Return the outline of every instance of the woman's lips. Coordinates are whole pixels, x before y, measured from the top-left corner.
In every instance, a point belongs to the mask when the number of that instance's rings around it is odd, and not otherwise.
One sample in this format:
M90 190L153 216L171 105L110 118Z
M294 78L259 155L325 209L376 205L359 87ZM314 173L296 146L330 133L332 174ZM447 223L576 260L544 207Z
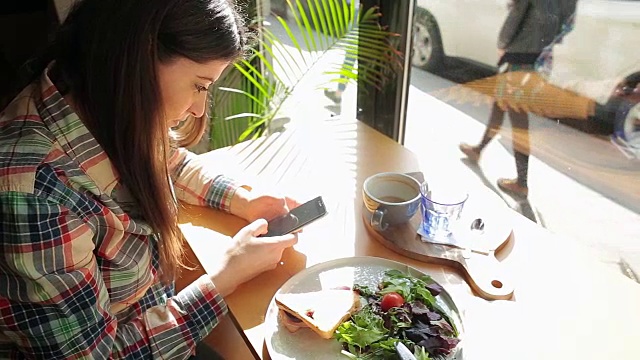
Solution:
M174 120L170 120L168 123L170 127L174 127L179 125L179 124L187 119L188 114L184 113L180 118Z

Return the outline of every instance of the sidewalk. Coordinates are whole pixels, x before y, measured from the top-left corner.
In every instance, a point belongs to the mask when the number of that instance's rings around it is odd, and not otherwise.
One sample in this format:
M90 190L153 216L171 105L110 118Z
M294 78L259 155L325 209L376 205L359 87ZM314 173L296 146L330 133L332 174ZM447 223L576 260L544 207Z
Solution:
M477 166L464 161L465 157L458 149L459 142L475 143L481 137L486 126L475 118L488 119L488 106L483 116L478 106L472 117L412 85L409 98L405 146L421 156L423 169L436 168L440 171L447 171L463 186L469 187L486 186L502 197L507 205L547 229L561 236L573 239L593 249L601 261L619 270L624 269L634 271L636 279L640 271L640 215L558 171L536 156L536 152L547 151L553 143L552 132L531 130L532 154L529 167L529 183L530 193L527 200L516 200L497 189L496 180L501 177L515 177L515 162L510 151L511 140L507 138L497 138L487 146ZM602 174L607 177L613 187L628 183L626 177L607 173ZM510 135L509 121L505 121L501 134ZM445 117L441 114L451 114L453 110L458 115ZM561 154L556 147L554 154ZM438 156L423 156L430 153Z

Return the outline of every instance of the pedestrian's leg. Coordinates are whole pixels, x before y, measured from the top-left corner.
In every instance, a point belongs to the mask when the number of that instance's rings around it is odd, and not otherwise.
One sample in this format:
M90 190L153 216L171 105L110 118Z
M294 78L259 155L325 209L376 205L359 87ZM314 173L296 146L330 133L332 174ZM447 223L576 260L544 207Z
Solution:
M347 77L341 74L338 82L337 89L333 90L325 89L324 94L336 104L340 103L342 99L342 95L346 89ZM354 66L356 60L356 56L347 52L343 61L342 69L344 69L350 72L355 72ZM359 9L360 8L356 7L355 18L358 19L359 13Z
M499 132L503 122L504 116L504 111L498 106L497 102L493 102L492 108L487 126L479 145L473 146L465 143L459 144L459 148L471 161L478 162L481 152L486 146L495 136Z
M518 185L527 188L529 153L530 155L529 123L528 113L522 112L510 111L509 116L511 120L513 137L512 141L516 163Z
M479 150L482 150L495 136L500 130L502 126L505 112L498 105L494 100L493 104L486 130L478 146Z
M512 125L512 143L516 165L517 175L517 179L498 179L498 186L503 190L512 194L524 197L528 197L528 166L530 149L528 125L529 125L528 113L509 110L509 115Z
M329 90L325 90L325 95L329 98L336 103L341 102L342 95L346 88L347 77L341 74L340 77L340 82L338 82L337 90L333 91ZM355 59L352 55L346 54L344 59L342 68L350 71L354 71L353 67L355 63Z
M528 188L528 170L529 154L524 153L517 151L515 151L514 155L516 163L517 175L517 181L520 186L524 188Z
M356 71L353 69L355 62L355 58L349 54L347 53L345 56L343 64L343 68L348 70L351 71ZM337 87L337 91L340 95L345 91L347 78L343 75L341 75L340 78L341 82L339 82Z

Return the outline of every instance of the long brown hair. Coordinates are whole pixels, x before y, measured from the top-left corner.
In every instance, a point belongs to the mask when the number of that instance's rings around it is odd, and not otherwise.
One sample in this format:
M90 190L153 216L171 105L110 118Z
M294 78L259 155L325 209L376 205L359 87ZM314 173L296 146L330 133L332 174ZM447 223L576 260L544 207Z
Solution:
M105 151L118 172L121 181L135 198L143 217L160 236L159 249L162 280L172 280L182 262L182 238L177 225L177 202L172 192L167 159L172 140L161 112L162 106L156 71L156 62L168 62L180 56L201 63L216 60L233 61L243 54L246 43L244 23L231 0L83 0L71 13L61 28L50 54L62 74L84 122ZM193 134L182 134L182 139L197 140L202 133L204 119L194 119L194 124L184 127Z

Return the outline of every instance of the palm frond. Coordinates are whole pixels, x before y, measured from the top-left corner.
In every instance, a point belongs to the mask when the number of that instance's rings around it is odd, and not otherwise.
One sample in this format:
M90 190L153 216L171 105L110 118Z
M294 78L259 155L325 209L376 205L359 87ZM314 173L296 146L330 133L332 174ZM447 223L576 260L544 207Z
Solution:
M259 44L251 52L249 58L238 63L220 79L213 92L214 104L211 111L212 127L212 147L228 146L242 140L260 136L269 129L269 124L278 113L284 102L315 65L325 58L329 53L342 52L351 61L335 64L322 72L334 82L343 83L360 81L369 86L380 88L401 62L402 53L396 49L393 39L399 36L380 27L378 20L381 15L377 7L372 7L357 14L356 1L338 0L287 0L290 22L280 17L276 17L285 34L278 35L269 28L263 27L258 18ZM292 46L285 46L281 39L282 35Z

